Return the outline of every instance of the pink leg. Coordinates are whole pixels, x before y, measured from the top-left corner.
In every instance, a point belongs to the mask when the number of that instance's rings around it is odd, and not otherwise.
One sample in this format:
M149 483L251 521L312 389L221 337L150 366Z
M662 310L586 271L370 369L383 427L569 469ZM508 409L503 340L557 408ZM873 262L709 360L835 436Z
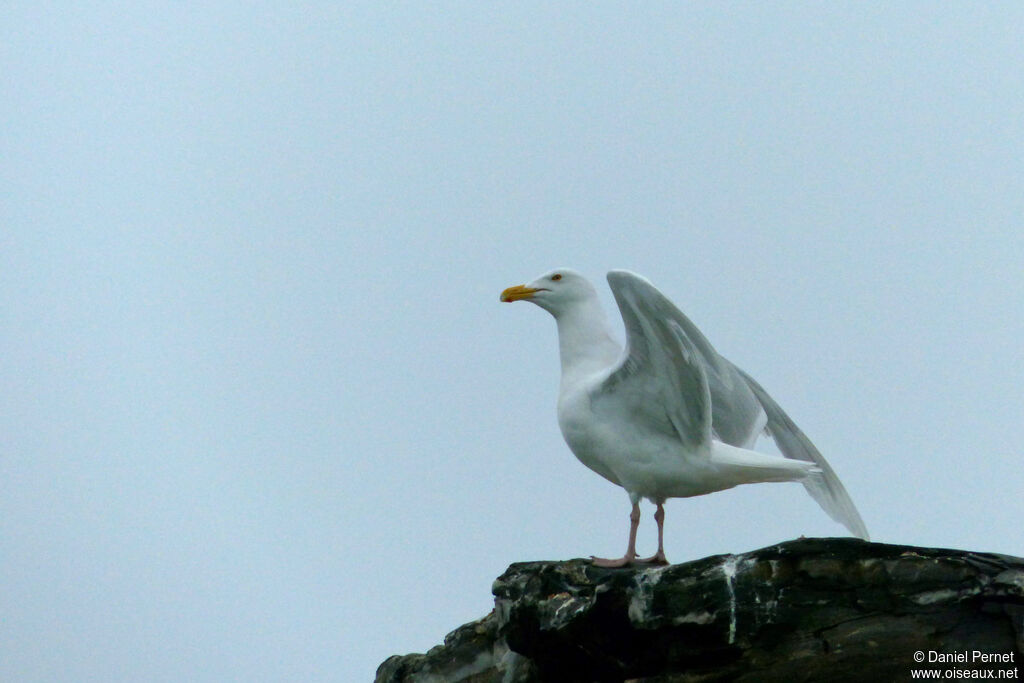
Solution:
M669 564L665 555L663 545L663 529L665 513L662 503L658 503L654 517L657 523L658 533L658 549L655 555L648 558L635 560L639 563L644 563L664 565Z
M609 559L592 557L593 565L600 567L605 567L610 568L623 567L635 561L636 557L635 545L640 516L639 504L634 501L630 517L630 530L627 550L624 556L618 559Z

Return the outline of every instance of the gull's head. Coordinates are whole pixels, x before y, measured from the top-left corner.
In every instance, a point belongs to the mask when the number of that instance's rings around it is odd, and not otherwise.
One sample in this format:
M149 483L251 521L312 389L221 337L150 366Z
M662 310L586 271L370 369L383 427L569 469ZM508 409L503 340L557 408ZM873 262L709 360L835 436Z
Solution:
M581 302L588 301L596 297L596 291L587 279L573 269L562 268L551 271L526 284L509 287L500 294L501 302L512 302L520 300L530 301L556 316Z

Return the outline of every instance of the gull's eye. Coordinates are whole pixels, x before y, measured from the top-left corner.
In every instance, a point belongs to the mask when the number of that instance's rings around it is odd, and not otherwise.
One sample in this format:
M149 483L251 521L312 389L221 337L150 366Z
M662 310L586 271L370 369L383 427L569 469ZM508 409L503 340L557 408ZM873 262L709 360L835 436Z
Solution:
M553 274L550 279L553 281L558 281L562 279L562 275L560 274Z

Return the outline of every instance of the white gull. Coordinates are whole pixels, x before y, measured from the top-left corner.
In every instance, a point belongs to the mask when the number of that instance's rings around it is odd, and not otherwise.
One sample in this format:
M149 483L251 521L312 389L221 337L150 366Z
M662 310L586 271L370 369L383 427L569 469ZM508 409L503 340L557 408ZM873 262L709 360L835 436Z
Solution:
M664 503L668 498L697 496L748 483L800 481L824 510L856 536L868 539L867 529L841 482L819 451L758 383L716 352L698 328L645 278L624 270L611 271L607 277L627 330L625 350L612 338L595 289L580 273L564 268L549 272L530 283L504 289L500 301L528 300L551 313L557 321L561 364L558 421L565 441L581 463L627 491L632 504L628 545L624 557L612 560L593 558L599 566L621 566L638 562L667 564L663 545ZM635 547L641 497L657 505L658 551L652 558L637 559ZM784 458L750 450L762 432L773 437Z

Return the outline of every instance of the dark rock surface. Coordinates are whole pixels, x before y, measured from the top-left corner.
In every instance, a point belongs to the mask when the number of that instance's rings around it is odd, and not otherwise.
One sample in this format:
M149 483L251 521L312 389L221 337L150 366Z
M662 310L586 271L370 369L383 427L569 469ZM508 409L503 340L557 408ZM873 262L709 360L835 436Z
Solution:
M1024 648L1024 559L994 554L871 543L845 539L801 539L739 555L715 556L688 563L655 568L599 569L586 560L516 563L494 582L495 610L485 618L458 628L429 653L391 657L378 668L377 683L407 682L634 681L656 682L889 681L911 680L911 669L959 670L958 678L971 678L971 671L1008 670L1011 679L1020 678ZM1013 661L975 661L974 650ZM963 652L968 661L927 661ZM925 662L915 663L915 652L923 653Z

